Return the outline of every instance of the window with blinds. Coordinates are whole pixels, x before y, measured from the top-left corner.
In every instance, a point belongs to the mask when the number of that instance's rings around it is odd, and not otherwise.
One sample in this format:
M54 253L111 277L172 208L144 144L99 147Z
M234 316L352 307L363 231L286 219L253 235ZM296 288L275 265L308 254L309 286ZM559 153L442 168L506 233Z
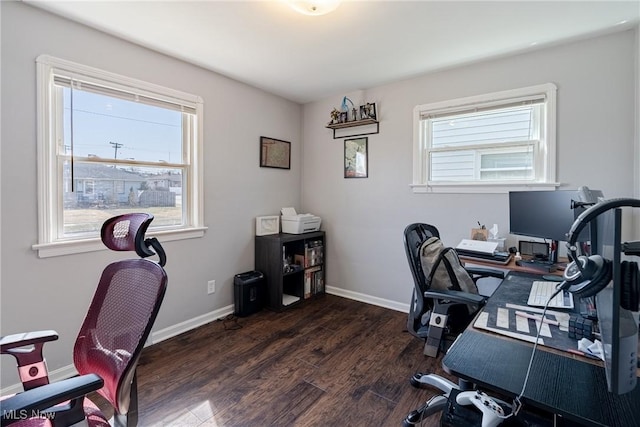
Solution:
M109 217L126 212L143 211L155 215L151 230L178 231L201 227L202 209L200 153L202 99L198 97L44 55L38 58L40 120L39 149L40 173L39 183L40 211L40 241L36 249L46 248L50 244L70 243L98 237L102 223Z
M432 104L418 106L414 111L414 121L416 128L414 143L414 187L446 185L479 185L549 183L555 179L555 86L550 84L540 86Z

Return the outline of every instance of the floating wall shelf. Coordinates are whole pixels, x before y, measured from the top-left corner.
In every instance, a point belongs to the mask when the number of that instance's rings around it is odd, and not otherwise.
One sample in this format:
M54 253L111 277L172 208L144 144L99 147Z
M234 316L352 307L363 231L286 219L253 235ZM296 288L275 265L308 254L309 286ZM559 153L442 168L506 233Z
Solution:
M327 124L326 128L333 129L333 139L336 139L348 137L354 137L375 134L379 134L379 121L374 119L364 119L360 120L334 124ZM360 134L352 134L341 136L336 137L336 130L358 127L362 126L371 126L375 126L375 131L359 133Z

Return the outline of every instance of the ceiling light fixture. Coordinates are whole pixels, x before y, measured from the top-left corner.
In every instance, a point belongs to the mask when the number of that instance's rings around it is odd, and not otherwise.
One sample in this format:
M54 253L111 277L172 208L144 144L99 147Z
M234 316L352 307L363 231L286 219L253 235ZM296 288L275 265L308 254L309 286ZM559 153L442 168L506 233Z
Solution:
M306 15L317 16L323 15L331 12L335 10L340 4L340 0L289 0L288 5L298 12Z

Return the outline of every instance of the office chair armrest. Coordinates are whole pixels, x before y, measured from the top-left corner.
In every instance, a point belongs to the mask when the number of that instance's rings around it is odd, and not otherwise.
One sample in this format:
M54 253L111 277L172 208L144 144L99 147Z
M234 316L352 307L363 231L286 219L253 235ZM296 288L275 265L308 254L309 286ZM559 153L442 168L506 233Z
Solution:
M82 408L82 401L85 395L101 388L105 382L96 374L87 374L39 387L17 394L2 401L1 427L35 416L46 417L54 421L54 425L58 424L55 420L65 416L60 409L66 410L80 408L77 412L78 416L84 418L84 412ZM70 406L66 405L61 408L52 408L50 407L75 399ZM67 419L64 421L77 422L80 420Z
M458 303L471 304L478 304L482 305L486 303L487 298L477 294L473 294L465 292L452 290L429 290L424 293L424 298L431 298L441 300L443 299Z
M3 354L14 354L9 350L25 346L57 340L58 336L57 332L52 330L44 330L42 331L38 331L9 335L0 337L0 352Z
M504 279L505 275L503 271L495 269L479 267L465 267L465 269L470 275L475 276L480 276L477 278L488 277L493 277L497 278Z
M49 341L53 341L58 339L58 334L52 330L44 330L10 335L0 338L0 353L14 356L17 362L21 382L24 390L35 388L49 383L47 368L44 362L43 351L44 344Z

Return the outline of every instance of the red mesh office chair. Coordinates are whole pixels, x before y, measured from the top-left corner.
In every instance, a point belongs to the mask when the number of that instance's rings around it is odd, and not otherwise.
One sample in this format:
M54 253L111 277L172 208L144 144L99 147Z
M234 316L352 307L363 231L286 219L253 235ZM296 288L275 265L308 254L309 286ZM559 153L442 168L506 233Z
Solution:
M110 249L117 251L135 251L141 258L121 260L109 264L104 270L74 346L74 364L80 376L50 385L42 353L43 343L59 338L53 330L7 336L0 339L1 354L12 354L17 359L20 377L25 391L2 401L2 426L12 424L20 427L50 424L54 426L71 425L86 419L89 426L109 426L106 418L92 402L83 395L97 390L114 408L113 424L117 426L133 426L137 424L136 369L139 357L161 305L167 285L167 277L164 268L166 258L163 248L155 238L145 239L145 233L153 218L152 214L134 213L111 218L102 225L101 240ZM143 258L158 254L158 263ZM24 419L27 415L38 414L41 418Z

